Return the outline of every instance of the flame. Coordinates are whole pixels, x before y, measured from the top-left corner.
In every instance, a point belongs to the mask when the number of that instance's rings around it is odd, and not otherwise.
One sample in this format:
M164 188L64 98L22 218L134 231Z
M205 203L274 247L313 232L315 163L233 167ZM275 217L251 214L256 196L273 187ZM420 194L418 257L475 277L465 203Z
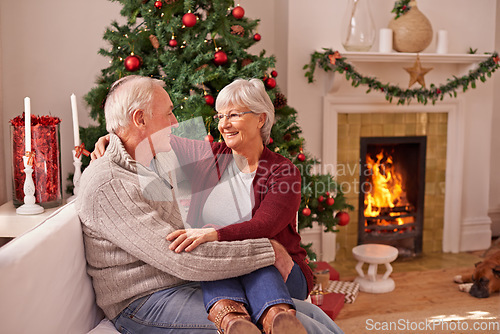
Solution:
M365 193L365 198L364 202L365 208L364 213L365 217L376 217L380 216L383 209L405 206L409 204L406 198L406 193L403 188L403 179L401 174L396 171L392 156L382 150L376 156L375 161L368 153L366 157L367 168L371 176L371 187L370 191ZM405 218L395 218L393 221L381 220L378 225L392 225L396 224L401 225L405 224ZM398 212L389 212L390 217L397 217L402 214Z

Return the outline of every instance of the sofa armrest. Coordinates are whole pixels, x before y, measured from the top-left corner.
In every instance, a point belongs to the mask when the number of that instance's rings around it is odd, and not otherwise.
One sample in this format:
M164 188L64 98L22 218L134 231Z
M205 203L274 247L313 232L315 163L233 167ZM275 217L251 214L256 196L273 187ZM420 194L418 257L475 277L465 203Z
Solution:
M95 302L95 297L90 278L87 274L81 225L73 203L71 202L55 212L39 225L0 248L0 308L2 333L85 333L93 329L103 317Z

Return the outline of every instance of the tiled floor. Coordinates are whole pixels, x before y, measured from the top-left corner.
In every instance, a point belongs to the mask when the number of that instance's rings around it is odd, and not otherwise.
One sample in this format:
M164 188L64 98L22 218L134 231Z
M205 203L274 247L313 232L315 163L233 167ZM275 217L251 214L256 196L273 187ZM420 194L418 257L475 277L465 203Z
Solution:
M417 257L409 258L399 258L395 261L391 263L393 267L394 272L423 271L427 270L451 268L464 267L473 267L475 263L479 262L484 251L477 251L475 252L453 253L446 253L436 252L427 254L423 253ZM355 266L357 262L351 254L345 254L341 253L336 256L335 261L330 263L339 273L341 279L353 278L358 275L355 270Z

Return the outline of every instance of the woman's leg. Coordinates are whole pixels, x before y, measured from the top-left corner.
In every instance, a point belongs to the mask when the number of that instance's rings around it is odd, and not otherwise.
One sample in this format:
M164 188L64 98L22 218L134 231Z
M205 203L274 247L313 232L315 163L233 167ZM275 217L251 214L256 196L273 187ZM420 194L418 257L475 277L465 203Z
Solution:
M118 317L113 320L115 326L120 332L125 333L164 334L216 334L217 330L214 324L207 319L207 314L203 304L202 292L199 283L189 283L180 286L159 291L147 296L140 298L129 305Z
M297 263L294 263L292 270L286 281L286 285L292 298L301 300L305 300L308 294L307 283L306 279L302 271Z
M279 271L273 266L269 266L257 270L249 274L240 277L241 283L245 290L245 294L247 298L250 314L254 323L257 323L266 309L273 305L282 304L286 304L294 308L294 304L287 288Z
M206 310L209 311L213 304L220 300L224 299L228 299L232 300L248 305L244 289L240 281L239 277L215 281L200 282L201 287L203 292L203 298Z
M260 330L251 322L251 318L248 312L248 305L244 290L239 277L216 281L204 282L200 283L203 293L203 297L206 310L208 313L208 319L214 323L216 327L220 329L225 333L238 333L259 334Z

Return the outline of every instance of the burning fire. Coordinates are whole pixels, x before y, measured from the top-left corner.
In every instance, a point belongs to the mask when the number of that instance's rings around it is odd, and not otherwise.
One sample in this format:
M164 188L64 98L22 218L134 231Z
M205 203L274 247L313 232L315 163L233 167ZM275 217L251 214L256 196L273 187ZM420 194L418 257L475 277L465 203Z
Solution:
M390 219L380 219L378 225L402 225L409 222L404 218L395 218L407 213L407 208L409 205L403 185L403 179L401 174L397 172L391 155L382 151L376 155L375 161L368 153L366 159L367 168L371 177L371 187L370 191L365 193L364 206L365 206L364 217L374 217L385 216ZM393 220L388 217L395 217Z

